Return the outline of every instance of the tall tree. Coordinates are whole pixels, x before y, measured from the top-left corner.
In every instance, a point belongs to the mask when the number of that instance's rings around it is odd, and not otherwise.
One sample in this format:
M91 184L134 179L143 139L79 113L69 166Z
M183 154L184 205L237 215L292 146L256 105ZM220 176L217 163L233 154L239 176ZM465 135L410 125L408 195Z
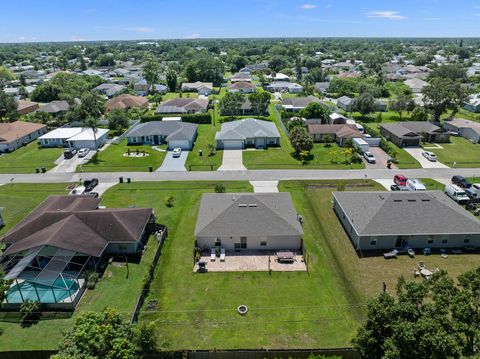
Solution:
M313 139L304 127L296 126L289 133L289 138L292 146L295 150L296 155L298 155L303 151L310 151L313 147Z
M422 92L424 96L424 106L432 112L434 122L435 121L439 121L441 116L449 110L451 110L453 115L457 112L459 108L468 98L468 93L466 89L462 87L461 83L448 78L443 78L438 77L431 79L429 85L425 86Z
M84 121L88 118L91 117L95 119L99 119L103 115L105 108L105 99L101 96L97 94L88 92L80 98L80 104L76 105L73 110L77 120Z
M402 120L402 116L404 111L411 111L415 108L415 104L412 99L408 96L404 94L400 94L394 98L390 103L389 106L390 110L398 113L399 115L400 120Z
M264 115L267 111L269 106L270 100L270 93L263 91L260 90L256 92L249 95L249 99L251 103L252 109L254 114L259 115Z
M86 128L91 129L93 133L94 138L94 142L95 150L98 148L97 141L98 124L96 118L90 117L89 117L85 119L84 123Z
M0 66L0 90L2 90L5 85L10 81L15 79L15 75L8 69L3 66Z
M153 85L159 82L160 74L160 65L157 60L152 57L149 57L142 71L143 76L147 82L148 87L148 91L149 93L151 88L153 92L155 89Z
M236 115L240 114L240 109L245 100L245 96L240 93L236 93L228 92L220 101L220 113L223 115Z
M354 99L353 106L354 111L358 111L359 112L364 116L365 116L375 111L376 107L375 103L375 99L373 95L372 95L368 92L364 92Z
M317 102L312 102L299 112L299 116L308 119L319 119L323 125L329 123L330 119L330 115L331 113L330 109L323 105Z
M178 82L178 78L177 73L173 70L171 69L167 72L166 77L166 81L170 92L175 92Z

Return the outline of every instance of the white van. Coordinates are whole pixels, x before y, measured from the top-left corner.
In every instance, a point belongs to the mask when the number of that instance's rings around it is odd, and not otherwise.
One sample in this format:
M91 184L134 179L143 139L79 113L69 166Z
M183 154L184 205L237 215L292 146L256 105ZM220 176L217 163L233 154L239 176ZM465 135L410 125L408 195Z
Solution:
M408 179L406 183L406 188L411 191L426 191L426 188L424 184L418 179L412 178L413 179Z
M480 183L473 183L470 188L466 189L465 190L465 191L470 198L476 199L480 199Z
M445 187L445 193L451 198L460 204L465 204L469 199L469 198L466 192L462 189L456 185L452 184L447 184Z

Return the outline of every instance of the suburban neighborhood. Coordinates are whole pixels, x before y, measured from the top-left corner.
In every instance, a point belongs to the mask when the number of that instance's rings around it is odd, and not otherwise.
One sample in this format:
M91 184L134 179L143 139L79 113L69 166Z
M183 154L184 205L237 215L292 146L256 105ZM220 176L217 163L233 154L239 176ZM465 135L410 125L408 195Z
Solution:
M325 37L288 35L231 37L219 30L216 36L157 35L147 22L142 27L125 24L111 28L132 33L125 38L102 39L0 39L0 358L188 358L195 359L476 358L480 353L480 312L477 305L480 277L480 40L473 36L390 36L386 34L340 36ZM290 28L290 19L310 27L307 13L336 10L336 5L317 2L291 7L292 15L279 15L280 25ZM399 11L367 11L364 21L414 21ZM165 9L184 11L186 23L199 4L165 4ZM87 13L96 18L96 3ZM248 7L256 18L260 9Z

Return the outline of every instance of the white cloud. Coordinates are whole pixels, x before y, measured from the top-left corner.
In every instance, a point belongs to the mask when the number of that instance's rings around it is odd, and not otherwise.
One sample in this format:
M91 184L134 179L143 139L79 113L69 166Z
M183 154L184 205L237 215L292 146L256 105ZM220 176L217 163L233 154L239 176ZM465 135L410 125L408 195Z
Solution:
M201 37L199 33L192 33L192 34L185 36L184 39L199 39Z
M303 9L313 9L317 7L317 5L311 4L305 4L300 7Z
M126 30L135 32L140 33L146 34L147 33L151 33L155 31L153 28L149 27L128 27L130 28L126 28Z
M406 19L406 17L402 15L397 11L392 11L389 10L385 11L372 11L368 13L367 12L367 17L372 18L382 18L392 20L402 20Z
M87 41L87 39L83 37L76 35L72 35L69 40L72 41Z

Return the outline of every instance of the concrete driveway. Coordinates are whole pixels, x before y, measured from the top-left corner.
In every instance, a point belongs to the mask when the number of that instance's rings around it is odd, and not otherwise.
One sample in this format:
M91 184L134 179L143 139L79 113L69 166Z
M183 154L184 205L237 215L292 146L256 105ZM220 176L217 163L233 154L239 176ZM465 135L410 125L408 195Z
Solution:
M254 192L257 193L278 193L278 181L250 181L250 183L253 187Z
M387 167L387 162L390 157L388 154L379 147L370 147L369 152L370 152L374 155L376 159L376 163L375 164L371 164L366 161L362 156L366 169L386 169ZM397 167L393 163L392 165L392 169Z
M78 157L78 154L69 159L64 158L63 154L55 161L56 167L52 168L49 172L54 173L74 173L79 165L87 163L93 156L97 151L91 150L85 157L81 158Z
M409 148L404 148L404 150L417 160L423 168L449 168L449 167L437 161L435 162L430 161L423 156L421 152L425 151L423 148L419 147L411 147Z
M186 161L189 153L189 151L182 150L180 157L173 157L173 153L172 151L168 151L162 164L156 171L165 172L173 172L186 171L185 164Z
M246 169L243 164L243 150L224 150L223 153L223 157L222 164L219 168L218 171L239 171L246 170Z

